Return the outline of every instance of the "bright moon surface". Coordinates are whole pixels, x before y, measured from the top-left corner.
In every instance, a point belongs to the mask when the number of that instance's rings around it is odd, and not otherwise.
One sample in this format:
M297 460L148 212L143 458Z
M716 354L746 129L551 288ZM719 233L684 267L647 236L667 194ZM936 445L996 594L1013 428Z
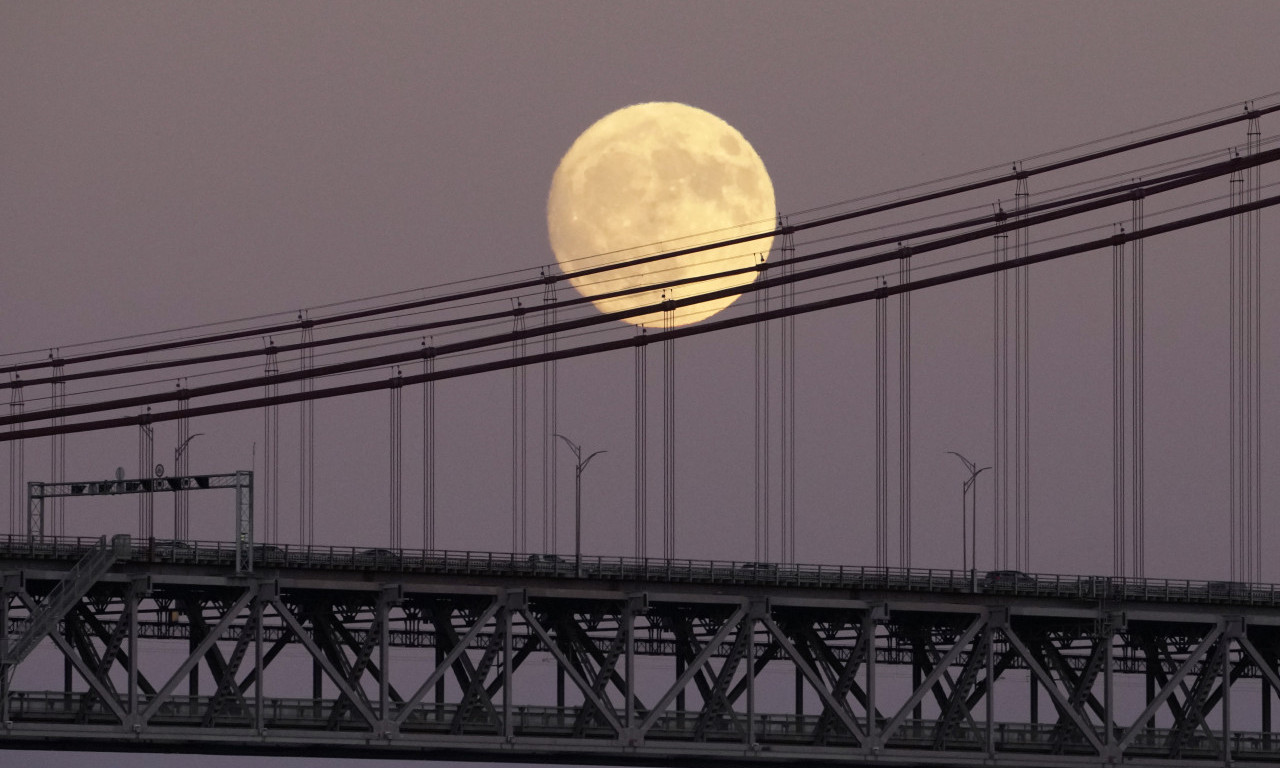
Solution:
M565 273L774 229L776 218L774 190L762 160L744 137L725 121L705 111L679 103L657 102L634 105L611 113L590 126L571 146L554 173L548 203L548 225L551 248ZM662 300L662 288L606 299L599 294L759 264L769 254L772 236L748 242L570 279L571 284L605 313L657 303ZM747 284L756 279L756 272L745 273L676 286L667 295L677 299ZM675 326L700 321L729 306L735 297L730 296L677 309L673 319ZM661 312L626 318L626 322L651 327L664 325Z

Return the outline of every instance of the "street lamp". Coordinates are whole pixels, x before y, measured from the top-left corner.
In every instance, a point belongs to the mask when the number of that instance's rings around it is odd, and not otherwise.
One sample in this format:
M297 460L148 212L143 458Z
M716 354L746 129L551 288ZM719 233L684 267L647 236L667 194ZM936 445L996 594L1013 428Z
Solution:
M174 494L174 540L186 540L185 511L185 500L184 491L177 489ZM190 444L195 438L203 435L205 433L194 433L189 436L174 450L174 475L180 477L185 473L180 469L181 465L180 460Z
M962 462L969 473L969 477L964 482L962 488L962 560L965 570L969 570L969 560L972 559L972 576L973 588L976 592L976 538L977 522L976 479L980 473L992 468L988 467L977 468L976 464L957 452L950 451L946 452L955 456ZM968 537L966 500L971 489L973 494L973 531L971 548L969 552L965 552Z
M554 432L554 436L563 440L573 453L576 461L575 474L575 573L577 577L582 577L581 558L581 476L587 465L594 457L608 451L602 450L594 452L583 459L581 447L560 434Z

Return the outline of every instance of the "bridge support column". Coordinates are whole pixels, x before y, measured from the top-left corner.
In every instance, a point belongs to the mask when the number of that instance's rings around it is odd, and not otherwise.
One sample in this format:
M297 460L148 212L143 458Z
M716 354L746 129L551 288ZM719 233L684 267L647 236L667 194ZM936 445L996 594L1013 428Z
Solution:
M8 634L9 616L9 605L12 594L16 593L20 585L20 574L3 574L0 578L0 723L6 723L11 720L9 709L9 686L11 669L8 663L9 638Z
M377 603L377 619L379 630L379 658L378 665L379 705L378 712L380 737L392 738L398 730L398 725L394 720L390 695L390 635L389 614L392 607L402 605L403 599L404 585L397 584L383 587Z
M997 627L1004 628L1008 623L1008 608L990 608L987 614L985 631L985 664L986 686L985 696L986 718L985 730L986 750L989 757L995 758L996 744L994 729L995 719L994 703L995 693L995 668L994 649L995 631ZM962 690L955 695L963 696Z
M624 629L625 679L624 697L625 701L625 735L629 746L638 746L642 736L638 732L636 720L635 677L635 645L634 634L636 618L647 610L648 602L647 594L629 596L622 619L626 622Z
M1037 678L1033 675L1029 675L1029 694L1030 716L1030 721L1033 725L1038 724L1039 720L1038 715L1038 698L1039 694Z
M866 742L867 750L877 754L881 746L879 732L876 684L876 636L878 625L888 619L888 610L886 605L878 604L871 607L864 613L859 641L866 649L865 659L866 681L866 713L867 719ZM847 663L854 663L852 659Z
M1125 626L1124 614L1104 612L1099 621L1098 642L1103 644L1104 705L1104 724L1106 732L1103 742L1104 748L1104 757L1113 761L1120 761L1121 753L1117 746L1117 724L1114 701L1115 669L1114 650L1116 633ZM1146 703L1149 704L1154 698L1154 678L1148 670Z
M506 592L504 604L500 612L500 621L502 629L502 707L503 732L504 738L509 742L514 739L513 702L512 690L513 680L512 618L514 612L523 611L527 608L527 594L522 590Z
M1271 735L1271 709L1272 691L1270 683L1264 678L1261 682L1261 704L1262 730L1264 734L1264 738L1269 748Z
M151 592L150 577L134 578L126 595L128 603L125 613L128 623L128 678L127 711L131 720L136 723L139 712L138 690L139 668L138 625L138 606L141 599Z
M676 694L676 707L679 726L682 730L684 723L684 714L686 710L686 698L683 688ZM681 679L685 671L685 664L684 657L677 651L675 654L675 675L677 680Z

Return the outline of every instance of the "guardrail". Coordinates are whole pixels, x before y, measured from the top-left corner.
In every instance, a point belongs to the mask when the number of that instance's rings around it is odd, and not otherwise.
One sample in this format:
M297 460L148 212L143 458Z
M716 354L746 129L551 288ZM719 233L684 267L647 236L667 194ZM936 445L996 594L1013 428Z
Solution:
M115 717L96 695L82 692L27 692L10 692L11 723L42 722L112 722ZM336 722L331 722L337 699L263 698L263 725L273 729L313 729L368 730L368 725L351 708L344 708ZM1090 752L1089 744L1074 731L1063 732L1053 723L993 722L992 734L998 750L1034 752L1061 747L1069 753ZM573 737L581 707L521 705L512 707L514 732L520 736ZM762 744L811 743L821 718L817 715L756 714L753 721L755 738ZM215 696L178 696L171 696L150 719L152 728L202 726ZM402 733L449 733L461 705L423 703L416 705L400 725ZM673 710L663 714L645 736L650 740L691 740L698 734L699 712ZM932 749L937 736L938 720L905 720L886 746L905 749ZM1256 757L1280 754L1280 736L1264 731L1231 731L1231 753ZM1129 754L1161 754L1167 751L1174 730L1165 728L1139 729L1128 750ZM986 722L956 724L945 739L950 749L983 748L986 737ZM222 727L251 727L255 719L252 697L243 704L227 702L212 723ZM703 725L702 738L714 741L741 741L745 715L736 712L737 725L727 720ZM501 732L499 722L479 709L464 722L466 733ZM1198 734L1183 745L1184 754L1218 756L1222 746ZM614 740L614 731L593 718L581 736L590 739ZM851 736L837 732L827 734L827 744L854 744ZM149 697L141 697L140 706L146 706ZM1117 728L1117 741L1124 730Z
M1222 603L1280 607L1280 592L1275 585L1209 580L1139 579L1117 577L1022 573L1011 571L971 572L943 569L909 569L871 566L769 563L765 562L590 556L580 559L583 578L590 580L753 585L826 589L848 589L965 594L973 593L1082 599L1092 601L1134 601ZM429 550L259 544L253 546L255 569L326 569L504 577L528 577L575 580L578 564L569 556L454 550ZM235 545L231 542L135 540L131 561L235 566ZM48 537L36 541L22 535L0 536L0 559L68 560L82 557L101 539L85 537Z

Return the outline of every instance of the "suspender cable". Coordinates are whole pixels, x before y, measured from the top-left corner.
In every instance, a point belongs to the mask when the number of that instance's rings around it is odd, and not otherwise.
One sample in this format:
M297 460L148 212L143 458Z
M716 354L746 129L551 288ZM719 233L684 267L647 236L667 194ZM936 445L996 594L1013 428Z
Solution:
M898 377L899 443L899 566L909 568L911 561L911 296L909 291L898 296L899 322ZM911 271L909 247L903 247L898 276L899 284L909 284Z
M887 410L887 318L886 295L882 289L875 299L875 517L876 565L881 567L888 566L888 525ZM881 277L880 282L883 290L885 281Z
M558 478L554 435L558 432L558 377L557 362L553 359L542 363L543 426L542 443L543 488L543 516L542 551L547 553L558 552L557 532L558 504L557 482ZM556 284L548 279L544 285L543 302L543 327L554 328L557 317L557 297ZM555 353L558 339L555 331L543 334L543 352Z
M154 430L147 418L148 413L144 413L140 418L138 437L138 478L147 478L152 476L155 464L154 455ZM149 491L138 495L138 541L148 541L154 538L154 494Z
M1145 426L1144 299L1145 288L1144 265L1144 241L1139 235L1130 245L1131 279L1131 350L1130 354L1131 408L1131 477L1132 557L1131 572L1135 578L1145 577ZM1144 199L1139 191L1133 199L1131 228L1136 236L1144 229Z
M795 365L795 317L787 315L781 319L781 489L781 534L782 562L796 563L796 537L795 480L796 476L795 439L796 432L795 417L796 372ZM779 218L779 228L783 231L781 250L781 271L784 276L790 276L794 271L794 235L786 226L785 219ZM784 309L790 308L795 302L794 283L784 282L781 301Z
M1016 269L1013 274L1015 285L1015 413L1014 417L1015 489L1015 568L1022 571L1030 570L1030 369L1029 346L1030 267L1024 266ZM1027 177L1020 165L1016 168L1017 176L1015 191L1015 221L1021 222L1029 205L1029 193ZM1029 227L1017 226L1014 230L1014 258L1021 259L1030 254Z
M664 539L663 556L667 559L674 559L676 550L675 511L675 357L674 338L669 335L663 341L664 367L663 393L664 397L663 415L664 421L663 427ZM663 318L664 332L671 335L675 326L674 319L675 307L670 304L670 294L664 293Z
M1125 577L1126 475L1125 437L1126 433L1125 400L1125 323L1124 300L1124 237L1118 237L1112 247L1112 312L1113 326L1112 353L1113 385L1112 389L1113 441L1113 576Z
M10 441L9 455L10 507L9 534L16 534L26 530L25 461L25 441L20 438ZM14 417L20 416L24 409L22 382L18 374L13 374L13 384L10 397L10 415ZM10 424L10 432L17 431L20 426L16 421Z
M263 529L266 542L280 542L279 529L280 512L279 501L279 443L280 431L279 406L269 405L263 408L264 428L264 458L262 486ZM273 343L269 343L264 375L270 378L279 372L277 353ZM264 386L264 396L271 400L278 394L279 384L272 381Z
M431 550L436 548L436 476L435 413L435 382L428 378L423 381L423 511L422 544L424 550ZM423 343L423 376L429 376L434 370L434 351L424 338Z
M1009 359L1010 355L1009 324L1009 285L1011 277L1007 270L995 273L994 286L994 406L994 431L993 566L998 569L1007 567L1008 556L1007 543L1008 538L1010 453L1009 442L1010 421L1009 404ZM1002 229L994 237L994 260L998 265L1008 261L1008 234ZM997 205L998 215L1001 221L1006 217L1003 208Z
M187 476L190 460L189 445L194 436L190 434L189 418L186 413L189 406L189 400L186 396L181 382L177 384L181 396L178 402L178 431L174 470L174 476ZM174 539L182 541L189 539L188 522L188 508L189 498L185 490L177 490L174 494Z
M1245 450L1244 396L1245 384L1243 350L1245 312L1243 295L1246 283L1242 253L1243 227L1243 215L1237 214L1231 217L1229 224L1229 343L1230 347L1229 400L1230 417L1229 438L1230 442L1229 455L1230 490L1229 496L1230 546L1230 579L1243 581L1246 577L1241 550L1247 546L1247 538L1242 534L1247 528L1245 506L1246 483L1244 478ZM1230 206L1237 206L1243 201L1243 173L1238 171L1230 175Z
M759 562L768 561L769 553L769 454L770 450L769 419L769 382L770 372L769 348L770 344L769 322L763 321L754 324L755 336L755 547L755 560ZM769 290L762 290L755 293L755 313L761 316L769 310ZM761 275L765 274L763 255L760 261Z
M402 530L403 526L402 505L402 380L401 372L398 368L394 373L389 391L389 516L390 525L389 546L398 551L403 545Z
M647 345L645 339L645 327L637 327L634 353L635 365L634 396L635 400L634 455L635 478L634 483L635 513L635 557L640 558L647 558L647 382Z
M300 410L299 482L299 543L308 546L314 544L314 481L315 421L314 400L309 398L314 388L314 378L305 374L300 380L302 398ZM303 324L301 330L302 347L299 363L300 372L306 374L314 368L314 349L310 344L314 340L313 325L299 312L299 319Z
M1261 236L1262 216L1258 209L1245 214L1250 224L1247 228L1249 257L1252 267L1252 377L1253 407L1250 422L1253 470L1252 503L1254 511L1254 525L1252 538L1254 569L1250 579L1256 583L1262 582L1263 542L1262 531L1262 391L1261 387L1262 375L1261 337L1262 333L1262 301L1261 269L1262 263ZM1261 135L1258 111L1251 110L1247 136L1247 157L1255 157L1261 150ZM1247 169L1247 202L1254 203L1261 199L1261 168L1255 165Z
M51 436L50 445L51 482L60 483L65 480L66 458L66 434L56 434ZM55 411L66 406L66 384L62 378L64 363L56 356L56 350L50 354L51 362L51 406ZM66 535L65 510L65 497L54 497L49 507L51 522L50 529L57 535ZM65 417L55 416L50 422L55 426L65 425Z
M512 474L511 478L512 498L512 552L524 552L527 548L527 387L526 367L524 363L526 338L523 334L526 325L523 311L517 311L513 323L512 360ZM517 299L516 310L522 309Z

